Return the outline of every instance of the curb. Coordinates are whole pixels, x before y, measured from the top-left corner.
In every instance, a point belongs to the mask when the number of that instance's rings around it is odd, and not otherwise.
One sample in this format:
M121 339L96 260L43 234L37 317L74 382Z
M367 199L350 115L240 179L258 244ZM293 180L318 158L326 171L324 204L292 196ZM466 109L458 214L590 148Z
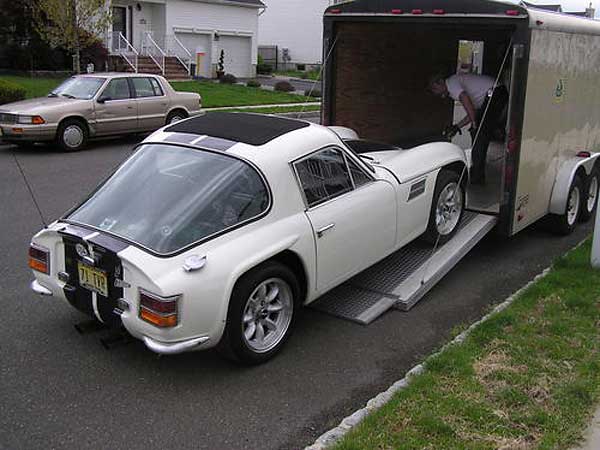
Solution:
M202 108L202 110L207 112L212 111L216 111L238 109L252 109L273 108L278 107L285 108L283 107L306 106L321 105L321 101L315 101L313 102L294 103L274 104L246 105L240 106L213 107L209 108Z
M544 277L550 272L552 265L545 269L522 287L512 294L504 301L496 306L491 312L472 324L464 331L457 336L451 341L446 344L438 351L430 355L421 363L415 366L406 373L404 377L391 385L387 390L380 393L368 401L364 407L356 411L342 420L338 426L326 432L316 439L315 443L305 448L305 450L324 450L334 444L355 427L366 417L373 412L379 409L389 402L396 393L408 387L413 377L424 372L426 362L431 359L442 353L448 348L454 345L462 343L477 327L502 311L512 304L521 294L525 290ZM575 246L569 252L574 250L584 243L587 238Z

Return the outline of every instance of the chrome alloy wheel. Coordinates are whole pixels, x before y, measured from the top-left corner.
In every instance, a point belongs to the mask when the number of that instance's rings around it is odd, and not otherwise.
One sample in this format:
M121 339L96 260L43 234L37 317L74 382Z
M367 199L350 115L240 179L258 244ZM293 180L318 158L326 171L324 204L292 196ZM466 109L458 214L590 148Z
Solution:
M578 186L576 185L571 191L568 201L567 210L567 222L569 226L573 225L577 219L579 211L581 194Z
M463 205L463 197L462 188L455 182L448 183L440 193L436 207L436 227L439 234L443 236L451 234L457 226L461 216Z
M599 185L597 176L593 175L589 183L587 202L586 206L587 208L587 212L590 213L593 211L597 201L598 189Z
M279 278L270 278L260 283L247 300L242 318L242 326L243 338L247 346L252 350L258 353L265 353L277 346L285 336L290 325L293 313L293 303L291 287L283 280Z
M70 148L77 148L83 144L84 138L84 132L82 128L78 125L73 124L66 127L63 132L63 140L66 145Z

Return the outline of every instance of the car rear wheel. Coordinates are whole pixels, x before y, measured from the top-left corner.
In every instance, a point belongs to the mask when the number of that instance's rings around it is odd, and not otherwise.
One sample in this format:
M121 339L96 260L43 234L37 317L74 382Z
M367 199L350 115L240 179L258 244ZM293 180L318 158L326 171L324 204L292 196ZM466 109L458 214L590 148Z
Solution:
M288 267L276 262L268 262L248 272L236 284L231 297L225 330L218 348L226 357L245 364L259 364L272 358L283 346L291 334L297 313L300 291L297 279Z
M582 222L587 222L595 213L597 205L600 182L598 171L595 168L587 178L586 183L585 195L582 196L582 202L579 220Z
M578 220L582 210L582 196L584 192L582 178L578 175L576 175L571 184L568 195L564 213L559 215L551 215L553 232L554 231L559 234L567 235L574 231Z
M173 111L167 116L166 123L168 124L172 124L180 121L183 120L188 117L187 113L184 113L186 112L179 110L175 110L177 111Z
M431 207L429 220L427 229L423 237L427 242L442 244L450 240L456 232L458 228L464 212L465 196L464 189L459 176L455 171L447 170L443 169L439 174L437 179Z
M78 120L65 120L59 127L56 138L58 145L65 151L72 152L81 150L86 146L88 138L88 129L85 124Z

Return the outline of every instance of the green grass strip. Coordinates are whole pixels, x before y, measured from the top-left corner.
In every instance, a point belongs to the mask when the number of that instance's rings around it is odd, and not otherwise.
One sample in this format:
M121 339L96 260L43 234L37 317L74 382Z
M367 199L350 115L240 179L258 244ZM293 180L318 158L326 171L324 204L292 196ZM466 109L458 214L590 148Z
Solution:
M438 355L426 360L425 372L414 377L407 388L397 393L390 402L364 420L335 446L335 450L401 449L568 449L577 441L588 424L600 393L600 271L591 269L590 262L590 240L557 261L550 272L523 292L509 307L478 326L462 344L452 345Z

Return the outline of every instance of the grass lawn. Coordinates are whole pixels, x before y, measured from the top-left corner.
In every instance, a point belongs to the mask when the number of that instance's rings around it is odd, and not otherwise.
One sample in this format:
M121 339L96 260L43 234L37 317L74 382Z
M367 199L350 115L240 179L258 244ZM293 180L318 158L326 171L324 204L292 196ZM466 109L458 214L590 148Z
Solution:
M298 112L311 112L320 111L320 104L310 104L305 106L286 106L278 107L256 108L242 108L244 109L236 108L228 109L225 111L232 112L242 112L270 114L276 114Z
M308 100L306 96L264 90L257 88L250 88L238 85L228 85L210 82L188 81L170 83L176 90L181 91L199 92L203 98L203 106L207 108L214 107L239 106L267 104L292 103L300 103ZM11 81L24 87L27 91L26 98L44 97L64 80L56 78L33 78L22 76L7 76L0 76L0 79Z
M589 422L600 393L600 272L592 269L589 262L591 245L590 241L558 260L549 274L524 292L511 306L475 329L463 344L452 346L439 355L426 361L426 371L413 379L409 387L397 393L389 404L368 417L335 446L335 450L393 449L568 449L578 439Z
M274 73L274 75L289 77L300 78L312 80L318 80L319 78L320 71L316 70L312 71L307 71L291 70L289 71L279 71Z

